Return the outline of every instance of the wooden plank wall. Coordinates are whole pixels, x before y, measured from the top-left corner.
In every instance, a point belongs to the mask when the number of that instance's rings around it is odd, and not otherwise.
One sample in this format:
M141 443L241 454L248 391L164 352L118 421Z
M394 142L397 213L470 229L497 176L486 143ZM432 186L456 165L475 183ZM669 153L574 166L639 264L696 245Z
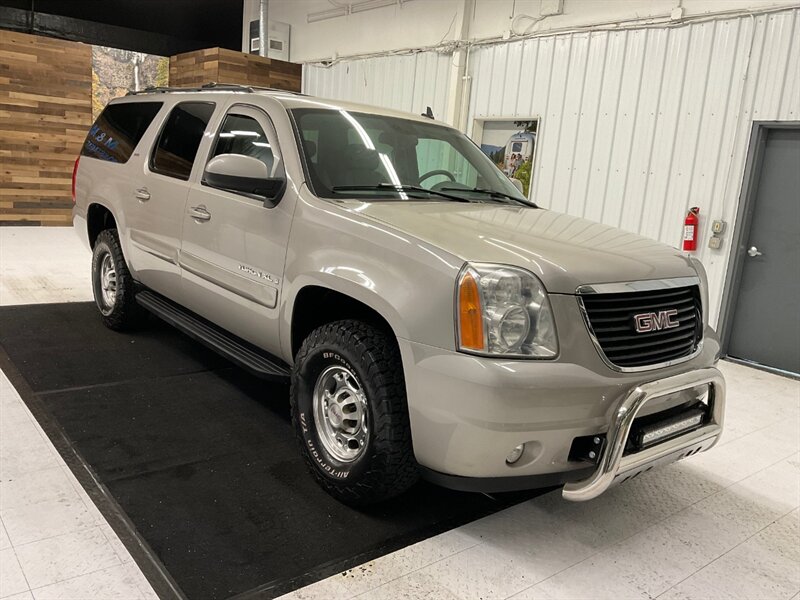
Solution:
M210 48L178 55L170 57L170 85L178 87L198 87L209 82L244 84L282 89L299 92L301 88L302 65L238 52L221 48Z
M71 225L71 178L73 166L92 121L91 104L91 45L8 31L0 30L0 225Z

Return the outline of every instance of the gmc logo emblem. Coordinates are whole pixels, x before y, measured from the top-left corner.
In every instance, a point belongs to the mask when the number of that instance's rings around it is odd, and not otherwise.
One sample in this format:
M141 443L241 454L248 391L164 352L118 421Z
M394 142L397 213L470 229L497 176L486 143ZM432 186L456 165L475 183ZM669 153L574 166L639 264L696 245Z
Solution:
M678 310L674 309L655 312L637 314L633 316L636 333L644 333L674 328L680 326L676 318Z

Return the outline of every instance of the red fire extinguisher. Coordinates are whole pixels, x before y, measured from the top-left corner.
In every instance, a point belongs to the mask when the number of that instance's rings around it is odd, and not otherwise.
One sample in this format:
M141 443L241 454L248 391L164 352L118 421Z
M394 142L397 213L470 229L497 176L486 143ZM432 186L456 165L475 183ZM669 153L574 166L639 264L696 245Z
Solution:
M699 212L699 207L691 207L684 221L683 248L684 251L696 251L697 247L697 237L699 220L698 216Z

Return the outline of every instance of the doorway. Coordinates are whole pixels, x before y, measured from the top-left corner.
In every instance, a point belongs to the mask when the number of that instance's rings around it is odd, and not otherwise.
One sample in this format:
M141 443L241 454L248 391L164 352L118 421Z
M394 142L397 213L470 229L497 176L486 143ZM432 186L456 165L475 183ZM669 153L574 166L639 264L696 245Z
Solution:
M800 376L800 244L800 123L755 123L741 211L739 232L730 296L727 324L727 355L760 366Z

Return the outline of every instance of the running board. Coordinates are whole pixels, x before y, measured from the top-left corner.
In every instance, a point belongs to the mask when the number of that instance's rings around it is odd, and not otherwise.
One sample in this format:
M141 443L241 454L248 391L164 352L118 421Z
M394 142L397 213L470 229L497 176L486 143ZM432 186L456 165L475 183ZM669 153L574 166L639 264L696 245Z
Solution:
M289 369L278 359L260 350L256 347L198 316L173 302L149 290L143 290L136 294L136 302L160 318L228 359L259 377L265 379L285 382L290 375Z

